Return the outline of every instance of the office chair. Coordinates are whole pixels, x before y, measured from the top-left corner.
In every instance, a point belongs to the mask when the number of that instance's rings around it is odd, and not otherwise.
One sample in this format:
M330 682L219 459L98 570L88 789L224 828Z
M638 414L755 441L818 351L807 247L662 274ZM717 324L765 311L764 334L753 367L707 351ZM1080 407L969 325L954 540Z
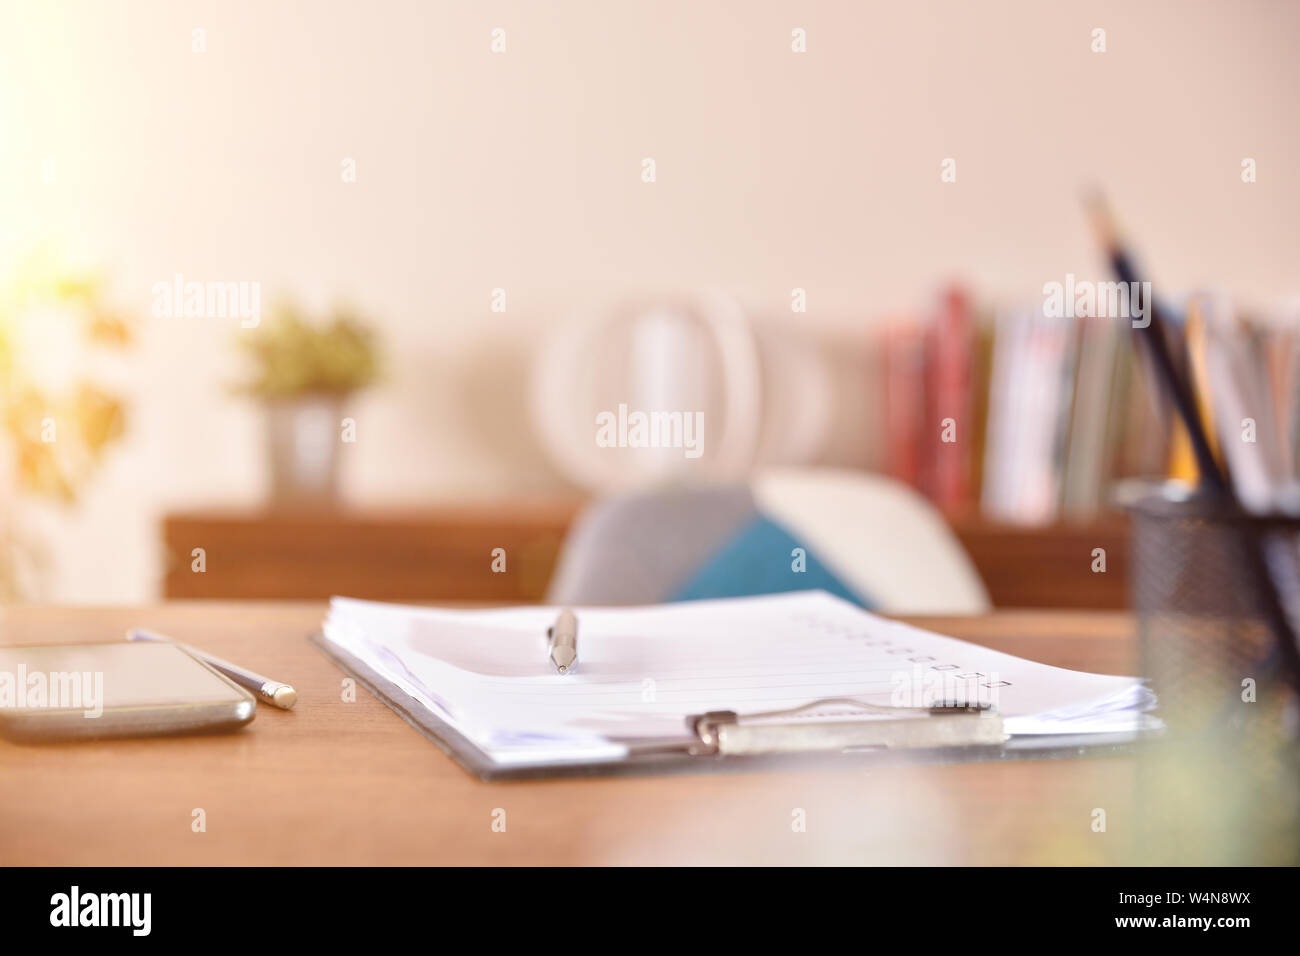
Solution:
M760 472L747 484L684 486L614 495L596 501L581 513L566 539L547 599L555 604L639 604L821 588L883 613L976 614L990 610L988 594L968 556L934 507L909 487L885 477L834 469L785 469Z

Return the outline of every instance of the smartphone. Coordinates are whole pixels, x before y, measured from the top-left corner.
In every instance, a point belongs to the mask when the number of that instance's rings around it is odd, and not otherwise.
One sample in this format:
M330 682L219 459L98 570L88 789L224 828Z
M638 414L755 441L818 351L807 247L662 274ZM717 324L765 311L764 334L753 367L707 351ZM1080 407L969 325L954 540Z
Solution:
M238 729L255 718L256 701L252 694L200 660L171 644L126 642L71 645L0 646L0 735L19 742L196 733Z

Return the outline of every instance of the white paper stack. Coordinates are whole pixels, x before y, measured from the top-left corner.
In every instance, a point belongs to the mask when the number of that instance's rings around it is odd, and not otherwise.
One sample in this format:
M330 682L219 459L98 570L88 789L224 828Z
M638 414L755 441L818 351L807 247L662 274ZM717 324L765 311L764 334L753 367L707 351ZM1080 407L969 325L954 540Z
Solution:
M323 630L324 639L409 695L480 748L489 759L502 767L617 760L626 755L629 743L687 738L686 716L724 709L742 714L787 709L829 698L851 698L879 705L928 706L940 701L993 704L1003 716L1005 729L1011 735L1126 733L1153 726L1154 695L1139 679L1077 672L1040 664L878 617L828 594L813 592L630 608L579 608L578 669L561 677L547 658L545 634L558 609L540 607L454 611L333 598ZM816 720L837 716L819 711Z

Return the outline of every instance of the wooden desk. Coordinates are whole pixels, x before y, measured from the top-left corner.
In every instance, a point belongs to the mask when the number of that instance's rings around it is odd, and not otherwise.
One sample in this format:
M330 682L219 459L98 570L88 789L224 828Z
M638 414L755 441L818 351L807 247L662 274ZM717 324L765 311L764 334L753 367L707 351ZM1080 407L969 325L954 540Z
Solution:
M761 773L721 773L485 784L473 779L363 689L353 704L341 701L341 672L304 638L322 620L322 604L214 603L107 609L19 608L0 612L0 641L8 643L116 640L128 625L157 629L297 686L300 704L292 713L261 706L252 725L234 735L22 746L0 740L0 864L94 865L199 864L364 864L945 863L1101 863L1119 860L1133 826L1134 760L1130 757ZM1132 673L1134 650L1130 618L1119 614L1006 612L979 619L925 619L918 622L987 645L1062 666ZM1108 833L1091 832L1091 813L1100 806L1109 814ZM791 831L793 809L806 810L807 832ZM193 809L206 811L206 833L191 832ZM506 810L506 833L492 832L495 808Z

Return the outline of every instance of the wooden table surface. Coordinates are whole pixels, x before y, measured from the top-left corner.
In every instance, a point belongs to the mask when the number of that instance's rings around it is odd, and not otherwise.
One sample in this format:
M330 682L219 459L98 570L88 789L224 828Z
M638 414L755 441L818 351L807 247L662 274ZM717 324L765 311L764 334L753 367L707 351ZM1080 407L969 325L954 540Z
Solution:
M86 865L259 864L760 864L1103 863L1118 860L1132 825L1135 758L1124 757L606 778L485 784L471 777L362 688L351 703L342 700L342 672L305 638L322 621L323 603L176 603L144 608L78 609L27 607L0 610L0 644L118 640L127 626L152 628L296 686L300 702L291 713L260 705L254 722L236 734L25 746L0 740L0 864ZM1113 673L1134 673L1132 619L1113 613L1002 612L978 619L911 619L923 626L1055 665ZM1093 810L1108 812L1107 833L1092 831ZM205 811L206 832L192 831L194 809ZM807 832L794 832L791 821L801 808ZM499 810L505 811L505 833L491 828Z

